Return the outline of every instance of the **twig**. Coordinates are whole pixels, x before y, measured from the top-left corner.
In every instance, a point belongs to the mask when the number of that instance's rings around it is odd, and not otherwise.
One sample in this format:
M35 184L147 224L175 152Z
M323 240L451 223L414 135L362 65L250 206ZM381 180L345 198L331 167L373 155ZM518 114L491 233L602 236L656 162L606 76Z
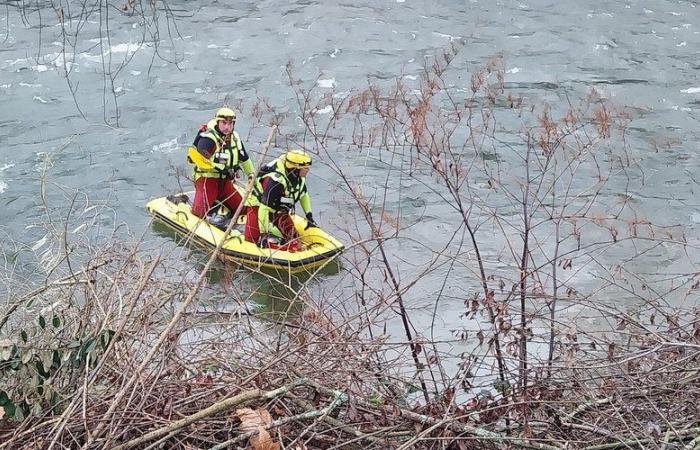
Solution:
M339 392L336 392L336 396L332 402L326 407L320 410L315 410L309 411L293 416L283 418L272 422L263 428L267 430L295 421L305 420L313 418L326 416L342 403L346 397L345 395ZM209 450L222 450L227 448L231 445L238 443L258 434L259 430L253 430L216 445Z
M151 432L130 441L126 443L113 448L113 450L124 450L132 448L154 439L161 437L214 414L220 413L240 404L256 399L263 399L268 400L284 394L293 388L306 384L302 378L288 385L269 391L263 391L259 389L255 389L243 392L233 397L218 402L192 415L174 422L167 426ZM253 434L258 432L256 430Z
M236 223L239 216L244 206L245 200L252 191L254 186L253 180L249 180L246 190L243 195L243 200L235 211L222 239L218 243L199 275L187 298L183 301L178 310L158 338L152 345L151 349L136 369L130 378L120 391L116 394L104 416L104 420L99 423L93 434L93 439L88 439L84 444L83 449L89 448L93 441L101 436L107 424L112 423L110 419L112 415L117 409L127 392L141 375L147 366L152 360L156 353L160 351L160 347L166 340L186 310L195 298L212 264L216 261L220 251L228 235ZM276 130L276 126L273 126L263 147L263 154L262 159L267 152L271 140Z

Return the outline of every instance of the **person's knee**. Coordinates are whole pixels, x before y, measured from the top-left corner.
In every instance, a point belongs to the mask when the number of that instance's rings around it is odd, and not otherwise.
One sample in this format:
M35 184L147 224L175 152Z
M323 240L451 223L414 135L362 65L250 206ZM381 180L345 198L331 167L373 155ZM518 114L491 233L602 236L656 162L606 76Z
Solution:
M206 214L206 212L208 208L204 207L204 205L198 205L196 204L192 206L192 214L200 218L204 218Z

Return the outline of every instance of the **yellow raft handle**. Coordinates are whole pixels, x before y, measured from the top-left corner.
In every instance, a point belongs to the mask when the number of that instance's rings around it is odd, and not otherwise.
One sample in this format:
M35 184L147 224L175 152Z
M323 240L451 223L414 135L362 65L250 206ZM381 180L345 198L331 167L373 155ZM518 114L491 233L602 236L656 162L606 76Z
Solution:
M187 158L190 163L194 164L197 168L205 170L210 170L215 169L211 161L200 153L199 153L195 147L191 146L188 149L188 154Z

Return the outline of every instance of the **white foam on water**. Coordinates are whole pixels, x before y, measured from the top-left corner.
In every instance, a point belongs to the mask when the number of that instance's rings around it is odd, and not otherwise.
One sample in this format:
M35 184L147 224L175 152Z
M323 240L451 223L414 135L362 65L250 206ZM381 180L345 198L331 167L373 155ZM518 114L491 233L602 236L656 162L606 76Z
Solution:
M208 50L209 49L214 49L221 48L224 46L220 46L216 44L211 44L207 45Z
M405 75L404 78L410 80L417 80L417 76L413 75Z
M683 14L681 13L676 12L672 11L669 11L671 12L666 12L669 14L675 16L680 16Z
M33 67L33 71L34 70L38 72L44 72L49 70L47 66L45 65L40 64Z
M21 83L20 81L19 86L24 87L40 87L43 85L41 84L34 84L22 82Z
M0 85L0 88L3 89L7 89L11 88L12 84L2 84L4 85Z
M329 79L320 79L317 81L317 85L322 88L331 88L335 87L336 83L335 78L331 78Z
M691 108L685 107L681 107L678 105L672 105L671 108L672 110L676 111L691 112L692 110Z
M131 70L130 73L132 76L137 76L141 74L141 71L133 70Z
M83 229L87 228L87 225L84 223L80 225L79 226L72 230L72 234L74 234L78 232L83 230Z
M336 56L340 51L338 48L334 48L333 52L329 55L331 58L335 58Z
M6 163L4 166L0 167L0 172L4 171L15 166L15 164L13 163Z
M6 64L7 62L9 66L12 66L22 62L26 62L27 60L27 58L19 58L21 59L11 60L5 60Z
M153 145L152 152L170 153L175 150L179 148L179 145L176 137L170 140L157 145Z
M687 46L687 42L685 41L682 42L676 45L678 47L682 47Z
M397 3L403 3L407 0L396 0Z
M316 114L330 114L333 112L333 108L329 105L327 105L327 106L321 109L316 111Z
M111 47L109 51L113 53L132 53L138 50L142 45L135 43L129 42L115 45Z
M693 94L700 93L700 87L692 87L690 88L681 90L680 92L684 93Z
M46 104L50 102L38 96L34 96L33 99L34 100L36 100L43 104Z
M81 59L93 62L101 62L104 55L100 54L92 54L85 52L83 52L78 55Z
M0 182L0 193L2 193L6 191L8 187L8 186L5 182L1 181Z
M519 73L521 70L521 68L515 67L512 68L507 70L506 69L506 73L513 73L511 74Z
M45 235L44 237L39 240L35 242L35 244L31 247L32 251L36 251L35 252L45 244L48 240L48 235Z
M653 14L654 12L655 11L645 8L643 9L644 13L649 14Z
M698 223L700 223L700 213L692 213L690 216L690 218L693 222Z
M436 32L433 32L433 34L441 37L449 39L451 41L456 40L454 39L459 39L462 37L460 36L455 36L448 34Z

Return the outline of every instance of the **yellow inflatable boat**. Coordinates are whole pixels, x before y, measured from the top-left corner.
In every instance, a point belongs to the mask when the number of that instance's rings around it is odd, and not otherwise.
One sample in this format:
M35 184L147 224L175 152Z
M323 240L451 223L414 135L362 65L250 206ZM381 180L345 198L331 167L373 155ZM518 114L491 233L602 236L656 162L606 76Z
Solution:
M295 273L313 270L326 264L344 250L343 244L320 228L313 227L305 230L307 220L294 214L293 218L303 249L299 251L289 251L278 249L259 248L256 244L246 241L243 236L246 217L242 215L222 245L221 252L225 258L257 269L264 268L273 269ZM147 210L155 217L177 232L201 246L213 250L224 237L225 232L192 214L190 200L193 196L193 192L154 199L146 205Z

